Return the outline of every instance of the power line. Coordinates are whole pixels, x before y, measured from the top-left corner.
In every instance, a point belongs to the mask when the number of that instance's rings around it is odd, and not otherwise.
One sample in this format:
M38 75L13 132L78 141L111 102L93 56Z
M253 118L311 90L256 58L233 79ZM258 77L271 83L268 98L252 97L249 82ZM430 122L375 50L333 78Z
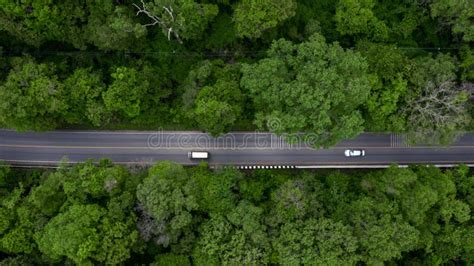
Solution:
M37 51L33 50L28 52L20 51L21 52L7 51L3 51L2 56L7 56L11 57L29 54L46 55L56 55L71 56L79 54L98 55L96 56L107 55L121 55L125 56L132 55L163 55L181 57L231 57L241 55L257 55L264 54L269 50L240 50L216 52L208 52L178 51L174 50L166 51L115 51L111 52L107 51L85 51L81 50L73 51L63 51L45 50ZM431 50L436 51L457 50L461 47L394 47L395 49L406 50ZM357 48L354 47L345 48L353 50Z

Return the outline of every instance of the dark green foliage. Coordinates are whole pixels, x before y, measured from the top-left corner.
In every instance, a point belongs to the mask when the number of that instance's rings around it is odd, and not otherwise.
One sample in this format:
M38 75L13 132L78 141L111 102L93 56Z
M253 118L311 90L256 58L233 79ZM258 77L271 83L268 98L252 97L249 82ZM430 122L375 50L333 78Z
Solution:
M105 106L110 111L120 112L127 117L132 118L138 116L141 110L141 103L143 96L147 91L150 85L149 82L140 77L141 73L135 69L126 67L117 67L111 75L113 80L107 91L103 95Z
M64 86L59 82L57 77L54 73L54 65L39 64L28 58L14 60L13 64L13 68L10 72L4 84L0 85L0 122L8 127L15 128L19 130L29 130L27 129L41 130L52 129L56 127L58 118L63 114L68 107L64 98Z
M71 43L77 47L84 47L85 43L82 34L82 30L78 25L85 19L86 11L78 2L66 0L60 5L34 0L22 1L21 4L17 2L4 0L0 2L0 22L1 28L5 30L12 35L29 44L37 46L47 41L63 41Z
M284 40L275 41L268 53L268 57L254 64L242 66L243 76L241 80L242 87L248 90L254 101L254 105L257 110L255 123L259 129L267 129L278 134L304 132L313 142L313 146L328 146L333 145L342 139L354 137L363 131L363 121L361 113L356 109L366 101L370 91L370 80L367 71L367 64L362 56L358 53L341 48L337 43L327 44L323 36L315 34L306 42L297 45Z
M454 140L459 132L466 128L471 118L467 111L467 102L469 98L469 92L462 86L455 83L454 62L450 56L444 54L440 54L435 58L427 57L419 58L414 63L408 78L410 90L406 97L406 105L402 110L402 115L406 116L409 141L416 143L435 143L448 144Z
M65 118L69 124L89 123L95 126L100 126L106 121L108 115L101 97L103 92L106 88L102 78L100 74L91 72L91 69L79 69L74 70L76 71L64 81L64 85L68 100L68 105L69 107L67 116Z
M365 0L361 1L353 0L340 0L337 6L335 18L338 30L342 35L363 36L378 41L385 41L388 37L388 29L384 22L377 18L373 11L374 6L376 1L372 0Z
M461 80L464 81L474 81L474 48L464 45L460 50L460 59L461 63L460 66L462 70L461 73Z
M264 264L268 263L270 243L263 224L262 209L254 206L249 202L241 201L232 211L225 216L221 215L212 216L209 220L202 224L199 230L200 237L193 255L196 260L198 265L205 265L206 261L215 262L221 264Z
M473 30L473 5L468 1L282 0L216 0L76 1L0 0L0 126L20 130L44 130L79 126L85 128L199 129L217 135L233 130L269 130L290 137L292 133L301 133L316 146L329 146L365 131L384 131L406 133L412 143L449 144L462 130L473 130L474 105L469 97L474 81ZM36 264L153 264L157 265L314 264L335 265L395 263L429 265L474 263L472 210L474 206L474 178L467 167L442 171L431 167L395 168L363 174L257 171L247 175L235 170L211 171L203 167L187 169L169 162L159 163L146 173L132 174L104 159L97 166L90 162L49 172L17 172L0 163L0 239L1 265Z
M44 263L61 262L66 258L80 264L96 262L111 264L118 264L130 258L131 248L137 248L139 234L136 228L136 216L133 210L136 200L134 195L137 184L125 169L121 167L112 165L104 159L98 167L89 162L70 169L62 168L52 173L45 173L36 185L27 192L21 184L1 199L2 205L0 212L3 221L0 236L0 250L7 254L44 254ZM32 257L33 261L40 259Z
M256 38L260 37L264 31L276 26L283 21L295 15L296 4L297 5L295 0L283 0L279 1L265 0L243 0L235 5L233 19L235 25L237 36L241 37Z
M87 6L90 11L90 14L87 20L88 22L84 30L84 35L88 42L93 44L103 50L124 50L129 49L137 45L137 43L144 41L144 37L147 33L147 29L134 20L134 11L128 6L116 6L113 1L101 0L97 1L90 1Z
M102 160L96 166L90 162L30 176L40 176L33 182L13 183L0 194L0 253L4 264L27 261L34 264L123 264L182 265L253 265L258 264L291 265L305 264L334 265L412 263L417 262L423 265L460 263L468 265L474 263L472 239L472 210L474 206L474 176L468 167L462 166L443 171L430 166L415 166L408 168L391 167L384 170L344 173L336 171L318 172L308 171L260 170L247 174L234 169L211 171L204 166L185 168L171 162L161 162L146 170L134 175L121 166L115 166L108 160ZM7 180L24 175L17 170L3 172Z
M304 221L298 221L285 223L280 229L280 233L274 244L276 251L279 255L278 259L278 263L285 265L317 264L318 265L350 265L355 263L361 258L356 254L357 244L357 240L352 234L350 227L346 226L339 222L335 222L328 219L315 220L309 219Z
M4 188L7 184L7 177L10 172L10 166L3 162L0 162L0 188Z
M375 74L372 86L372 91L368 98L366 105L367 111L366 128L372 131L404 131L405 126L403 117L398 114L404 96L408 90L406 75L408 73L409 61L402 51L393 46L386 45L364 41L360 41L357 45L358 50L366 57L369 65L369 70Z
M188 256L183 255L167 254L161 254L156 257L156 258L154 262L149 265L156 266L175 266L173 265L180 266L191 266L190 260Z
M407 132L412 143L446 144L452 142L460 131L472 129L471 112L465 111L473 103L463 91L472 91L473 76L473 5L468 1L435 0L431 1L318 0L259 0L211 1L181 0L65 1L50 3L33 0L22 1L0 0L0 49L2 55L0 65L0 126L20 130L46 130L66 127L128 129L200 129L215 136L233 130L270 130L281 134L306 133L306 140L317 146L330 146L345 138L351 138L364 131ZM446 97L439 89L456 92ZM424 113L423 106L437 106ZM437 102L447 103L438 107Z
M458 1L440 0L436 0L431 2L430 6L431 12L432 17L437 18L443 23L451 24L453 33L460 34L465 41L474 41L474 24L473 20L474 16L474 5L469 1Z
M56 216L48 222L43 231L37 235L37 241L39 250L49 257L54 260L59 260L62 256L66 256L78 264L86 262L89 257L92 257L93 252L99 248L100 237L96 229L98 227L100 218L104 215L105 210L96 205L73 205L65 212Z
M193 222L193 211L198 208L196 197L196 186L194 180L190 178L182 166L169 162L163 162L152 167L149 171L148 175L138 187L137 192L138 206L142 214L139 223L139 228L143 237L147 240L153 238L157 244L166 247L172 245L176 245L175 249L179 250L193 237L193 233L191 229Z
M244 98L240 89L239 82L240 75L238 66L225 64L222 60L207 61L206 60L195 66L190 72L182 87L184 91L182 98L183 106L182 111L184 116L196 121L198 128L207 132L215 136L228 132L230 128L236 124L238 120L242 120L242 115Z
M231 211L235 206L237 198L233 191L236 187L238 180L243 178L242 177L241 173L235 170L227 169L216 174L208 171L203 168L193 175L193 179L199 184L199 204L201 209L206 212L224 215Z

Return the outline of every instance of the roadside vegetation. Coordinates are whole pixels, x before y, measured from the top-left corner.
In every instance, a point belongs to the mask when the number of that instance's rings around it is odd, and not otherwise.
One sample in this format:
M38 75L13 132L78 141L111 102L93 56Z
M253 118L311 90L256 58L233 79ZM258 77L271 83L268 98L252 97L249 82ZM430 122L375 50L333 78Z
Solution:
M474 3L464 0L396 1L354 0L321 1L305 0L219 0L75 1L1 0L0 8L0 126L21 130L44 130L73 127L80 128L199 129L218 135L231 130L268 130L278 133L309 132L318 136L317 146L330 146L342 139L353 137L364 131L407 133L411 142L450 143L460 131L473 129L472 116L474 109L470 99L474 89Z
M271 170L241 171L233 169L210 170L204 165L186 168L170 162L161 162L148 169L137 167L127 169L104 159L97 164L89 162L72 167L62 166L56 170L14 170L5 165L0 168L0 265L145 265L266 265L353 265L358 264L377 265L396 263L402 265L439 265L443 264L470 265L474 264L474 221L472 217L474 206L474 176L465 165L446 170L425 166L405 168L392 167L384 170L341 171Z

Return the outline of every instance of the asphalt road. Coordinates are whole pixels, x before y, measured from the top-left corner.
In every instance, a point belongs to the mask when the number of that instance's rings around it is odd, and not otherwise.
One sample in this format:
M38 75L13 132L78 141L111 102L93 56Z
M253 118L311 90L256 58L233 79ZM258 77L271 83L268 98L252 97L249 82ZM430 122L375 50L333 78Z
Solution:
M464 135L455 143L449 147L407 146L402 135L365 133L352 140L343 141L331 149L314 149L306 144L288 144L280 137L267 133L243 132L233 133L217 138L198 132L189 132L159 131L155 132L129 131L58 131L38 133L19 133L9 130L0 130L0 159L16 165L56 165L65 155L72 163L107 157L118 163L129 164L150 164L162 160L169 160L188 165L196 164L200 161L188 159L187 152L193 150L205 150L211 153L208 161L211 166L230 165L242 166L269 165L304 166L341 166L345 167L358 166L383 166L395 163L399 164L426 163L441 165L464 163L474 165L474 133ZM348 148L366 149L366 156L346 158L343 151Z

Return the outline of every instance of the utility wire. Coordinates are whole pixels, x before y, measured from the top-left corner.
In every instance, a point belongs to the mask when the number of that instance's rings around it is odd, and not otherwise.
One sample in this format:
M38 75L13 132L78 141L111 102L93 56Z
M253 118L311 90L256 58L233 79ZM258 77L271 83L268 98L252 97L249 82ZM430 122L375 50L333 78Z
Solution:
M115 54L130 55L160 55L160 54L169 56L184 57L210 56L223 57L227 56L244 55L256 55L263 54L267 52L267 50L241 50L218 52L206 52L178 51L174 50L170 51L146 51L142 52L132 51L115 51L111 52L103 51L83 51L79 50L75 51L54 51L43 50L41 51L23 52L3 51L2 56L17 56L25 54L52 55L74 55L78 54L99 55L111 55ZM433 50L437 51L454 50L459 50L461 47L395 47L395 49L406 50ZM355 47L349 47L348 49L355 49Z

